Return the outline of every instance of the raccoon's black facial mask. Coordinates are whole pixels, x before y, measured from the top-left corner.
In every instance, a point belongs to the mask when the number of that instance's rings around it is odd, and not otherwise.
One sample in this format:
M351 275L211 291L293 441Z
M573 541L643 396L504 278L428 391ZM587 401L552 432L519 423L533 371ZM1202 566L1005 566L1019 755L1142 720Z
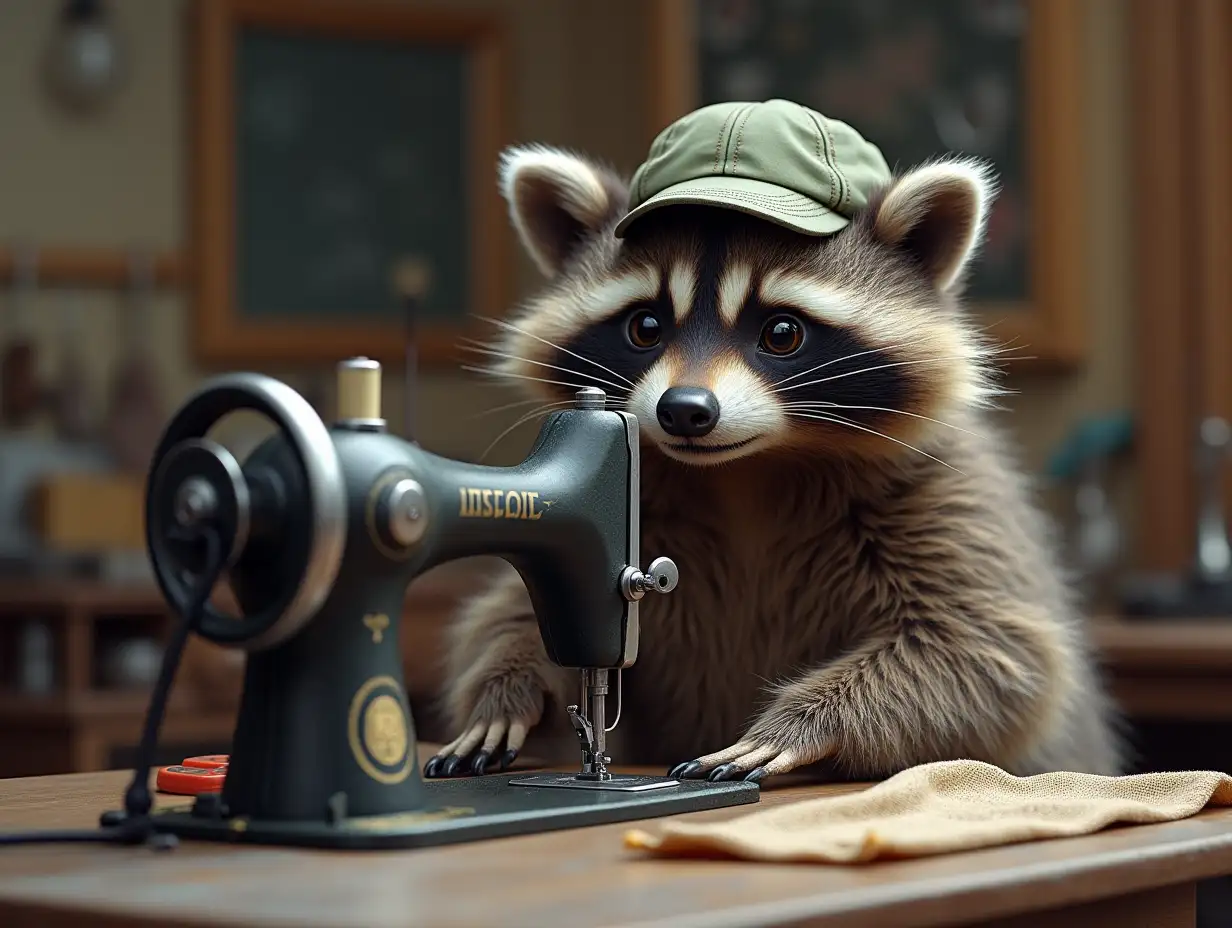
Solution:
M818 320L817 305L798 305L782 297L801 290L801 280L777 274L766 258L798 264L802 246L807 256L817 243L790 237L782 248L782 234L746 217L725 216L685 230L674 216L676 227L647 244L633 243L631 276L658 281L657 290L623 305L581 330L563 346L553 363L576 369L578 356L593 361L592 374L634 383L627 408L638 415L647 433L668 455L697 464L717 463L786 444L798 444L800 436L836 427L880 431L879 422L912 402L911 379L890 351L871 345L855 329ZM673 241L687 244L672 250Z

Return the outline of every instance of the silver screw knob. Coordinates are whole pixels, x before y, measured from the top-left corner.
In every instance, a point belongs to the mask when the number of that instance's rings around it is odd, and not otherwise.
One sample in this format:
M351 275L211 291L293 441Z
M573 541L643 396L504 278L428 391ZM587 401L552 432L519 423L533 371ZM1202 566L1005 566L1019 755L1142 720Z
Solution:
M672 560L666 557L655 558L650 564L647 573L653 582L652 588L661 593L668 593L676 588L679 578L679 572L677 566Z
M426 532L428 520L427 515L426 497L422 487L416 480L405 478L396 482L391 489L388 498L388 526L390 533L399 544L406 546L416 543Z
M584 409L604 409L606 402L606 392L599 388L587 386L580 389L575 393L575 408Z
M660 557L652 561L646 573L634 567L626 567L621 576L621 592L630 601L640 600L646 593L652 591L665 594L670 592L676 588L679 578L678 568L670 558Z

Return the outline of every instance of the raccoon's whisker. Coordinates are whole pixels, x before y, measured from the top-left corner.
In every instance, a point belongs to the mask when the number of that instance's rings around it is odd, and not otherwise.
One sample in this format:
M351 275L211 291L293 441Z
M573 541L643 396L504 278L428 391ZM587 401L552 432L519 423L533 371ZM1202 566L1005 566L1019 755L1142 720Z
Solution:
M1016 336L1012 340L994 348L988 349L986 353L990 355L1000 355L1010 351L1021 350L1029 348L1029 344L1016 345L1015 343L1020 336ZM1034 360L1037 356L1022 356L1008 360Z
M513 373L487 368L465 365L461 365L460 370L497 377L501 377L518 380L523 380L567 387L579 390L583 389L594 384L585 384L581 385L573 383Z
M541 398L535 397L488 408L474 414L468 418L473 419L519 407L533 404L541 402ZM571 401L559 401L562 402L573 402Z
M876 348L864 350L828 361L806 370L796 373L776 382L772 387L778 387L799 377L807 375L828 366L869 354L885 351L892 351L905 346L891 346L884 348Z
M580 360L593 365L628 384L629 388L635 388L636 384L631 380L594 360L586 357L548 340L528 332L504 320L491 317L483 317L492 323L536 340L548 346L572 356Z
M470 420L523 406L541 402L541 398L537 397L518 401L489 408L466 417ZM605 405L610 408L623 408L627 402L622 398L609 397ZM552 405L557 406L569 406L576 402L572 399L555 401Z
M558 404L553 403L549 407L536 409L529 413L524 415L500 433L487 447L481 455L478 462L482 464L489 454L499 442L520 426L538 418L545 417L555 411Z
M891 352L908 346L904 344L899 344L864 350L827 361L806 370L791 375L776 382L772 387L780 387L784 384L803 376L807 375L828 366L850 360L858 357L881 352ZM1021 336L1016 336L1011 341L1002 346L988 349L988 354L999 354L1013 349L1013 343Z
M958 356L919 359L889 363L833 375L823 378L773 390L772 392L778 393L828 382L837 379L869 373L879 370L917 364L938 363L953 361L972 360L969 356ZM1009 360L1023 360L1019 358Z
M521 357L483 347L463 345L462 348L476 353L539 366L590 379L614 388L628 394L629 389L623 385L588 374L578 370L531 359Z
M482 416L515 408L519 406L528 405L534 403L542 403L541 398L532 398L532 399L509 404L503 404L499 406L491 408L475 414L469 418L477 418ZM555 407L565 407L574 404L574 399L554 401L546 406ZM541 405L539 408L546 408Z
M983 440L985 436L979 434L944 421L912 412L890 408L846 405L820 401L815 403L807 402L799 402L783 404L783 408L788 411L823 411L827 409L854 411L875 411L899 414L947 427Z
M873 429L868 428L841 417L799 413L787 413L798 418L809 419L843 425L886 439L918 453L948 468L965 477L965 473L947 462L912 445Z

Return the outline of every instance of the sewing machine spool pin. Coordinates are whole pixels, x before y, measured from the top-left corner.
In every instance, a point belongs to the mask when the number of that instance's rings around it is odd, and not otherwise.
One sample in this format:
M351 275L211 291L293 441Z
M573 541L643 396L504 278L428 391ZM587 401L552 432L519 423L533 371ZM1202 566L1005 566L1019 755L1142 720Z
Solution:
M195 628L202 638L245 651L247 667L223 792L201 796L191 810L158 811L154 828L184 838L327 847L418 847L636 819L757 802L756 783L631 776L611 771L606 737L622 716L621 670L637 661L640 601L650 592L669 594L680 579L675 563L660 556L640 570L640 480L637 418L607 407L602 389L579 389L571 407L548 415L532 450L520 464L499 468L446 459L388 431L381 409L379 363L355 357L338 365L338 410L328 427L302 396L273 378L255 373L222 375L203 384L171 419L160 441L148 477L145 513L148 550L159 586L172 604L183 602L203 574L200 546L182 540L184 526L216 525L239 617L206 605ZM529 590L549 660L580 671L580 701L567 709L582 751L581 767L573 773L424 779L420 772L396 617L402 614L407 584L431 568L457 558L500 555L517 568ZM263 413L279 428L242 462L205 434L222 417L240 408ZM616 718L608 725L607 699L616 672Z

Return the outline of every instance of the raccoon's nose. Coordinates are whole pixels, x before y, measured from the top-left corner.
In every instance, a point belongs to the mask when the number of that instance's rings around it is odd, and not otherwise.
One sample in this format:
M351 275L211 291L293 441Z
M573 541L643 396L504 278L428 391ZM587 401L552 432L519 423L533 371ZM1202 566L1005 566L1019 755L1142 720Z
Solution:
M720 409L717 397L708 389L697 387L671 387L663 393L657 405L657 419L667 433L676 437L689 438L701 437L711 432L719 421Z

